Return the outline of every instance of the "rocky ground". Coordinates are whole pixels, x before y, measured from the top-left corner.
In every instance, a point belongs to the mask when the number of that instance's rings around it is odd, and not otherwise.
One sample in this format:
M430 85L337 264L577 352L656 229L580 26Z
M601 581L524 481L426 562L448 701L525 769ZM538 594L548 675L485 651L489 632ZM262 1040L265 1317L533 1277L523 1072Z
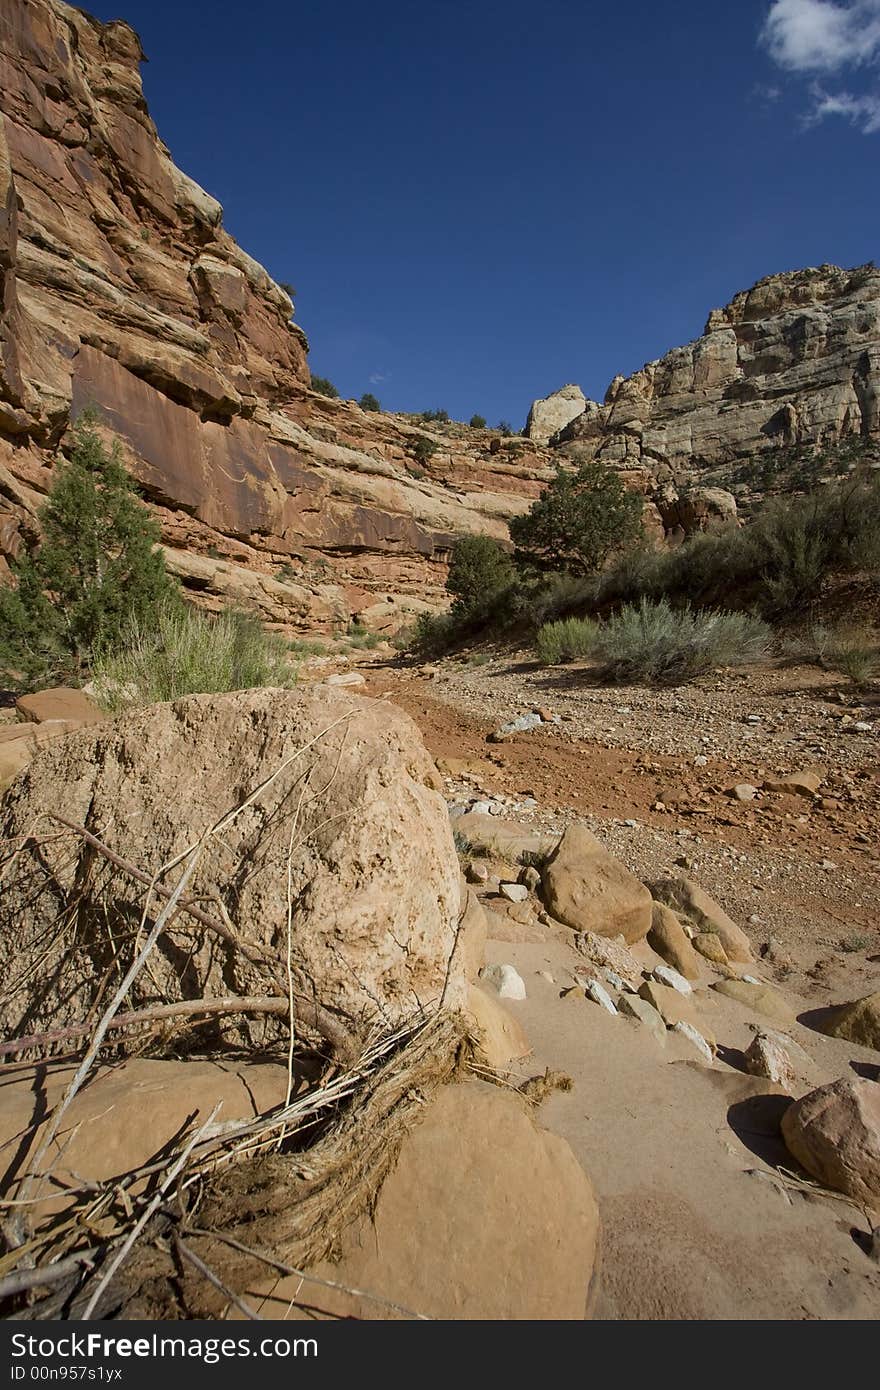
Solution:
M540 668L522 651L476 664L448 660L426 670L380 660L362 669L369 694L385 694L412 714L446 776L450 803L488 800L493 810L541 830L557 832L573 820L583 820L638 877L654 878L676 866L691 872L746 929L780 974L828 996L876 977L880 937L880 710L875 697L854 698L831 674L809 667L775 664L745 672L728 672L673 690L596 686L585 667ZM822 779L815 795L763 790L764 781L813 768ZM535 708L557 719L499 743L486 741L503 724ZM759 789L753 800L740 802L730 792L741 784Z
M873 994L880 984L877 707L813 668L776 664L746 673L728 671L676 691L597 687L586 668L539 669L521 652L475 661L448 660L421 669L380 658L346 677L404 707L415 718L441 770L462 856L488 917L487 961L515 969L526 996L503 1001L524 1027L533 1051L516 1075L561 1069L574 1085L550 1096L541 1120L566 1139L591 1176L603 1221L602 1273L593 1315L615 1318L874 1318L880 1311L880 1278L870 1242L871 1215L806 1178L780 1138L779 1118L789 1102L779 1088L746 1075L745 1053L759 1029L781 1024L801 1074L791 1088L796 1097L842 1078L880 1081L877 1051L816 1031L832 1005ZM470 860L473 812L486 823L514 822L529 845L581 821L641 880L685 873L705 887L747 934L755 959L735 972L770 987L769 1008L783 1010L775 1021L749 1001L720 996L710 970L694 982L694 1019L719 1048L711 1068L703 1065L686 1039L669 1032L656 1038L631 1018L612 1017L582 992L583 966L568 931L541 911L540 897L511 903L500 882L521 876L514 852ZM542 723L494 742L502 726L537 709ZM804 772L804 785L772 791L767 784ZM659 958L643 942L635 951L648 971ZM756 789L742 802L731 790L741 785Z

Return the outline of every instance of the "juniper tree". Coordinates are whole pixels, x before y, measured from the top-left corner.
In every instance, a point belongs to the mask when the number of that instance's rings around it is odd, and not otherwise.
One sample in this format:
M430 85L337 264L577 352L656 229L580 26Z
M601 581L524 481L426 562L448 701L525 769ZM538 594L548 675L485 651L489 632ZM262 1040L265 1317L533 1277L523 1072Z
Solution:
M618 473L597 461L586 461L573 471L559 467L555 477L526 513L512 519L509 526L518 562L542 570L562 571L577 575L586 575L598 572L613 552L635 541L641 532L642 498L627 489Z
M69 461L61 463L46 502L38 514L42 536L39 548L13 563L14 587L0 590L0 675L8 682L32 686L52 679L74 680L84 675L95 652L116 650L130 624L147 621L161 601L175 601L180 589L166 570L162 553L156 548L160 529L140 500L122 462L117 443L107 449L91 416L81 416L75 427L73 447Z

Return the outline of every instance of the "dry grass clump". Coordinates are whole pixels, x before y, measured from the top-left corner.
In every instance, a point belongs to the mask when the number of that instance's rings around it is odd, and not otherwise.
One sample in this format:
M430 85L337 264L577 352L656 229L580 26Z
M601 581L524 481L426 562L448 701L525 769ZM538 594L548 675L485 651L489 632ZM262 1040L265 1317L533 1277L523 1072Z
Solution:
M150 622L131 624L119 649L94 659L93 675L95 695L107 710L114 713L129 707L173 700L189 694L218 693L261 687L290 687L296 683L296 667L291 663L288 646L280 637L266 632L255 615L232 609L214 615L178 605L161 605Z

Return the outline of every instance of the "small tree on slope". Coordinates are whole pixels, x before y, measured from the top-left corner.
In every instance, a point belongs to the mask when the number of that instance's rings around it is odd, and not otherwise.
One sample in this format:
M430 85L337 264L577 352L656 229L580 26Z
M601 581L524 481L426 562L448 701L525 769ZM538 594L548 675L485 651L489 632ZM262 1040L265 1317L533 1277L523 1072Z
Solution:
M526 513L511 520L509 527L519 562L543 570L563 571L576 575L589 575L599 571L613 552L634 542L641 531L642 498L628 490L616 472L597 461L583 462L574 472L558 468L556 476Z
M90 416L77 421L70 461L62 464L39 518L43 537L39 549L13 565L16 588L0 590L0 677L17 685L33 686L51 680L75 680L83 676L94 653L117 648L129 623L148 620L160 601L174 600L180 589L167 573L161 552L156 549L160 529L139 500L119 456L118 447L106 448Z

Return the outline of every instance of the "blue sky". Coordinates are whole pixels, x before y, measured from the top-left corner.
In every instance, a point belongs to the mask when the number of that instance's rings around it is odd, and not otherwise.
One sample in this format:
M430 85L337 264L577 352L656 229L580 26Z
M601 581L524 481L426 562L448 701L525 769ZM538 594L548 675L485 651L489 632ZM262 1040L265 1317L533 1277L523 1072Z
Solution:
M278 278L296 286L296 317L310 337L312 372L330 377L346 397L372 390L390 410L446 409L457 419L479 413L521 427L530 401L572 380L600 399L609 381L701 333L708 311L767 273L828 261L853 266L877 256L880 215L880 0L735 0L630 0L608 5L562 0L378 0L372 6L339 0L332 6L273 0L91 0L99 18L123 17L139 31L148 59L142 74L152 114L177 163L223 203L226 228Z

